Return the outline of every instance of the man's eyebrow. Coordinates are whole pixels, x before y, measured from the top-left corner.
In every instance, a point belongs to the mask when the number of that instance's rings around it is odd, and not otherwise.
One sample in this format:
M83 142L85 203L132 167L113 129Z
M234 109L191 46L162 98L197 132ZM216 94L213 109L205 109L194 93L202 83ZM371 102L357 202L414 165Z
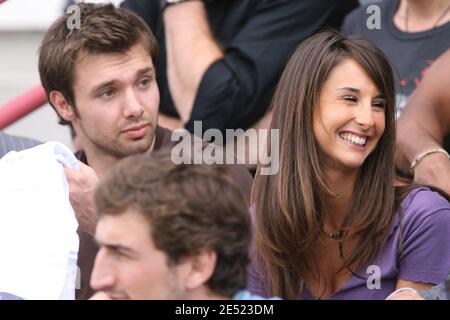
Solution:
M109 86L113 86L118 83L117 82L116 80L110 80L99 84L92 89L92 92L96 93L97 92L104 88L111 87ZM136 73L136 78L140 77L146 74L150 73L154 74L154 68L150 67L149 67L138 70Z
M96 242L98 246L107 248L108 249L116 251L122 251L127 252L131 254L136 254L138 253L134 250L128 247L124 246L120 244L110 243L103 242L97 239L95 239L95 243Z
M111 80L102 83L94 87L92 90L93 93L100 91L101 89L109 87L115 85L117 81L115 80Z
M148 67L140 70L136 73L137 77L139 77L145 74L150 73L154 73L154 69L152 67Z

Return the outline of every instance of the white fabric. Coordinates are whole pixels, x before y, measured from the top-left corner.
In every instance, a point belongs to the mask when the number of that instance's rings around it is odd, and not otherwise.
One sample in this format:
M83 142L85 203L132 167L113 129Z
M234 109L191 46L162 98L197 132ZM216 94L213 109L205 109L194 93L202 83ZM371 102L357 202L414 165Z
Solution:
M71 151L61 143L55 142L49 142L38 146L18 152L12 151L0 159L0 292L7 292L25 299L74 299L75 295L76 264L79 242L77 232L78 224L73 209L70 204L68 185L64 172L63 167L79 168L75 157Z
M399 289L398 289L391 293L385 300L390 300L397 294L403 292L409 292L417 294L419 293L414 289L409 287L404 287Z

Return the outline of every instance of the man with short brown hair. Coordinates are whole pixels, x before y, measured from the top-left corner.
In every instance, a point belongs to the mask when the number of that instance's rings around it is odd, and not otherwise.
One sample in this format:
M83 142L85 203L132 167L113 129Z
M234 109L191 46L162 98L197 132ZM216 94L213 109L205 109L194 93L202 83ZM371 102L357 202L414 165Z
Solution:
M230 299L246 287L246 272L249 261L248 252L250 241L250 226L247 202L236 184L228 167L223 165L174 165L169 152L157 152L149 156L135 155L123 160L102 180L95 194L95 202L99 219L96 230L96 239L100 246L91 280L91 286L98 291L94 299Z
M48 99L59 115L62 123L71 123L84 150L76 154L81 161L79 170L65 168L70 190L70 200L76 214L79 225L80 247L78 261L81 271L81 290L77 290L77 299L84 299L90 297L92 293L89 287L89 280L97 250L92 238L97 220L94 210L93 199L93 191L99 180L121 159L130 155L141 153L149 153L165 146L172 146L176 143L171 141L171 131L157 126L159 103L159 92L155 77L154 61L157 53L157 45L152 33L144 21L132 12L109 5L79 3L80 29L74 28L67 22L74 17L68 13L53 23L45 35L39 53L39 71ZM251 176L242 166L232 166L237 183L248 196L251 188Z

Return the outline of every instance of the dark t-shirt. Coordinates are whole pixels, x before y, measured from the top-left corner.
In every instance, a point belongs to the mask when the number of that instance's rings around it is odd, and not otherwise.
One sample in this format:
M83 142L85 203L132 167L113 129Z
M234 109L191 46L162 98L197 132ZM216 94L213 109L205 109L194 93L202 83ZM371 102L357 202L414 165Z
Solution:
M78 230L80 241L78 259L77 263L80 269L80 288L76 290L76 300L82 300L89 299L94 293L89 283L98 248L92 235L82 231ZM252 178L248 170L242 165L235 164L237 165L230 164L229 166L237 184L247 199L250 199L252 184ZM171 148L178 143L175 141L171 141L171 137L172 131L158 126L155 131L155 144L153 150L156 151L165 148ZM76 153L77 158L84 163L89 164L85 152L81 151Z
M367 26L367 20L371 14L366 13L368 5L354 10L345 18L342 30L344 34L360 36L372 41L382 49L389 59L395 70L396 82L397 117L399 117L406 103L408 98L418 85L426 72L434 61L441 55L450 48L450 22L436 28L422 32L409 33L401 31L394 24L394 16L399 4L399 0L384 0L375 3L380 7L381 17L381 29L376 29L370 30ZM444 148L450 153L450 136L447 136L444 143Z
M202 120L202 129L216 128L222 131L226 129L247 128L259 120L268 108L275 86L291 51L303 40L310 36L322 26L340 24L344 15L357 5L355 0L346 0L344 5L332 0L285 0L281 1L265 0L204 0L211 29L218 44L223 48L225 57L211 65L201 80L194 103L192 115L185 127L193 133L195 120ZM121 6L139 14L148 24L154 33L160 46L160 53L156 62L157 80L161 94L160 112L173 117L178 117L169 89L166 71L166 51L163 20L160 8L160 0L126 0Z
M382 49L389 59L394 68L394 72L397 78L397 116L399 116L408 98L420 82L423 76L433 62L450 47L450 22L436 28L422 32L409 33L399 30L394 23L394 16L399 4L399 0L385 0L375 3L380 7L381 17L381 28L370 30L367 26L367 20L371 14L366 13L367 5L357 9L352 12L345 18L342 30L345 34L361 36L372 41Z

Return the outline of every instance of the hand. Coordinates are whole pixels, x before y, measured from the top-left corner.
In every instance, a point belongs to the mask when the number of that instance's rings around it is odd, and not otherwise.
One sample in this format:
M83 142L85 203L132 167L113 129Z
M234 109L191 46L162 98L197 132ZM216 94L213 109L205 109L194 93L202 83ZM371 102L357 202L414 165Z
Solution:
M414 289L408 288L402 288L400 289L395 291L385 300L426 300L420 296Z
M417 166L414 171L414 181L417 183L431 185L437 187L450 194L450 161L445 154L437 153L433 153L423 158Z
M95 212L93 197L94 190L98 182L98 178L94 170L90 167L79 161L80 170L78 170L65 167L64 169L69 186L69 198L79 224L79 229L94 235L98 218Z

